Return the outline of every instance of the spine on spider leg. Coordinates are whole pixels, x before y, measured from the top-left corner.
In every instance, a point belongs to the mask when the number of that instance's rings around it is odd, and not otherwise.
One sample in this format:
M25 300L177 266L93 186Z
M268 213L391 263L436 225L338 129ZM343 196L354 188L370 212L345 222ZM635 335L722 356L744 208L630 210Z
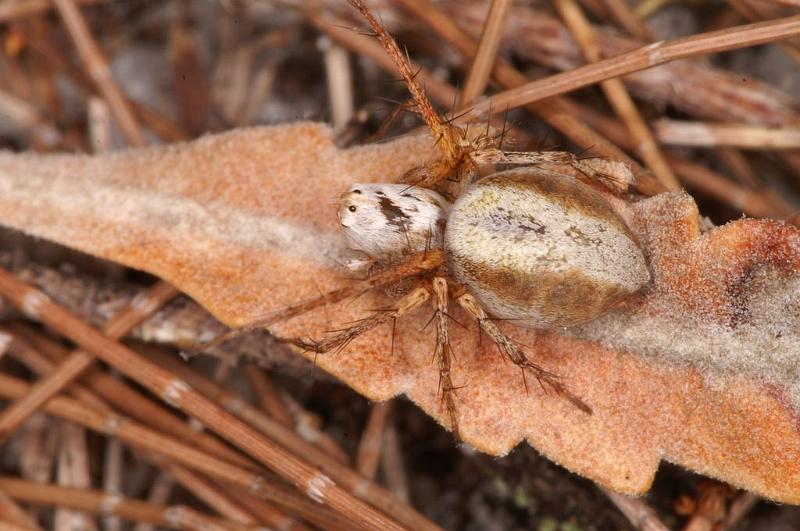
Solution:
M450 146L452 132L441 120L423 90L417 82L408 62L399 48L395 40L377 20L361 0L348 0L359 11L375 33L387 53L395 63L421 115L433 133L434 138L442 138L442 151L446 154Z

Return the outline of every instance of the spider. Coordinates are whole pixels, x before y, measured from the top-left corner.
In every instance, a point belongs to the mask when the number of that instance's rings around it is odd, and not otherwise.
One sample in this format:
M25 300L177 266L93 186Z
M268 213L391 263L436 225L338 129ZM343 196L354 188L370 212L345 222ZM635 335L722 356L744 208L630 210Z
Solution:
M571 176L532 167L498 172L471 184L453 205L431 189L401 184L354 184L340 199L338 216L351 247L369 257L349 264L354 270L389 271L408 256L442 252L441 266L407 275L414 280L392 308L364 319L321 341L293 339L294 345L319 353L342 349L359 335L389 320L399 318L433 299L436 336L434 359L438 362L442 403L448 414L453 430L457 436L455 387L451 373L453 354L448 335L448 305L450 294L471 315L507 358L546 387L563 396L583 411L591 414L591 408L567 388L557 376L532 361L496 324L495 319L512 320L519 324L544 329L578 325L602 315L650 282L648 266L634 236L599 192Z
M324 339L281 338L314 354L342 350L364 332L414 311L433 299L436 334L434 357L439 369L439 391L454 434L458 438L456 390L452 375L453 353L448 334L448 305L451 297L472 317L509 360L519 367L527 390L526 374L589 414L592 409L551 372L536 363L498 327L496 320L511 320L520 325L544 330L583 324L607 312L650 283L650 271L635 237L601 193L573 176L547 169L557 166L593 180L631 182L630 172L623 164L599 159L582 159L565 152L527 153L502 151L502 136L473 132L438 117L394 41L360 1L352 0L396 63L412 95L416 112L426 121L442 156L401 176L398 184L353 184L340 198L337 214L351 248L361 255L347 264L349 270L367 273L366 279L262 318L246 328L265 326L372 289L385 288L397 299L392 307L360 320ZM477 170L490 164L527 165L476 179ZM446 187L457 190L454 204L435 191ZM225 334L204 348L225 340L232 334Z

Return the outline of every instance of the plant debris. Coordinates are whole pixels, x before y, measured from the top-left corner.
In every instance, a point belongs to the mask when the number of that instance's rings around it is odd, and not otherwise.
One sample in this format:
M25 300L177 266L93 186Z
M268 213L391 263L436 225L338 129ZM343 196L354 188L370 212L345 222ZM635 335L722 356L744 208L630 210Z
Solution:
M341 147L367 137L389 113L374 107L382 77L371 63L334 67L336 55L307 48L321 29L335 42L380 61L373 40L340 27L355 14L336 3L310 14L278 4L235 2L228 6L177 1L160 7L57 0L55 13L0 7L4 51L0 59L0 125L12 146L29 152L0 152L0 224L160 277L149 293L162 303L180 289L227 326L240 328L267 321L272 337L318 340L396 300L384 291L354 292L360 281L341 267L351 255L336 220L335 199L355 182L398 182L424 167L439 180L454 166L441 163L448 152L465 162L473 152L461 150L480 133L440 141L451 122L435 120L432 134L409 134L378 143ZM536 362L559 376L594 412L588 416L545 389L526 387L517 367L504 361L467 315L453 304L450 332L461 439L482 452L504 456L525 439L545 456L606 487L634 495L648 491L661 461L668 461L783 503L800 503L800 423L800 230L780 218L792 214L797 195L790 175L799 167L792 143L775 152L773 138L754 126L780 126L790 134L799 107L791 94L726 69L721 59L713 69L687 58L623 78L639 114L619 116L628 127L645 127L655 117L739 122L680 151L662 146L656 159L638 153L656 176L620 150L662 138L626 132L593 90L540 102L529 92L524 104L577 146L629 165L636 189L617 189L613 205L643 247L654 280L647 290L605 316L581 326L546 332L498 323ZM3 274L0 290L26 313L87 349L69 354L49 336L18 321L3 328L5 350L0 367L12 405L0 411L0 436L15 439L48 433L47 424L20 423L65 388L71 393L48 402L47 413L77 417L75 399L93 403L110 417L118 409L142 422L119 431L129 445L142 445L138 430L156 429L176 460L188 437L156 402L163 398L204 422L210 431L194 448L229 463L192 471L192 462L165 463L154 445L141 455L234 525L273 524L289 517L295 526L401 525L433 529L436 525L373 481L379 467L396 493L408 492L396 438L391 451L392 415L378 409L358 451L363 488L345 450L292 396L249 373L250 381L277 420L143 344L134 351L91 334L83 323ZM495 12L493 29L481 33L486 6L441 2L430 7L461 29L380 2L384 23L457 80L460 53L468 66L474 53L499 48L495 71L467 74L511 88L544 67L565 70L562 87L580 86L576 69L585 55L602 72L603 58L644 44L654 31L610 10L591 14L636 36L556 22L555 15L525 5ZM315 365L374 401L405 395L441 424L450 424L441 402L438 367L430 361L436 332L425 325L434 309L427 306L357 337L335 354L304 353ZM32 525L15 503L39 503L57 487L65 508L94 512L95 491L82 460L41 489L17 479L0 479L1 506L19 525ZM168 49L175 74L167 91L144 72L138 81L150 91L143 102L128 98L135 79L100 76L124 50ZM323 61L333 103L337 68L353 69L365 78L360 112L337 129L296 117L321 118ZM543 491L502 475L488 498L511 503L524 514L497 516L506 525L552 525ZM137 333L189 349L221 332L219 324L190 305L188 322L204 322L194 336L173 310L160 312ZM754 502L710 487L682 499L681 513L697 526L702 518L727 526ZM95 323L116 338L158 309L143 295L104 312L83 311L84 318L115 317ZM217 474L244 488L248 477L264 486L235 503L191 474ZM515 152L531 149L542 130L517 110L509 109ZM790 6L771 6L770 22L745 33L768 42L791 29ZM95 354L152 392L116 402L126 382L111 383ZM408 69L441 105L458 90L426 69ZM131 508L123 501L116 516L162 524L163 503ZM608 495L625 512L664 526L643 502ZM19 381L20 361L49 384L38 389ZM86 453L83 431L59 430L74 452ZM431 25L456 51L433 49L422 25ZM171 525L205 522L209 515L178 511ZM662 515L673 512L669 495L660 490L653 500ZM469 528L468 519L437 514L440 525ZM568 26L580 37L596 38L597 49L572 44ZM172 144L113 151L122 141L140 147L158 137ZM278 474L249 472L247 453ZM723 33L691 40L713 52ZM284 124L236 129L181 143L201 133L280 121ZM42 463L67 459L31 444ZM406 411L414 433L436 430ZM230 343L217 350L235 358L249 349ZM84 370L81 382L102 382L100 395L73 381ZM546 168L574 174L576 166L555 161ZM672 188L674 174L700 201ZM388 463L371 454L382 437ZM412 472L412 501L432 486L419 487ZM277 21L304 28L305 36L281 29ZM197 111L170 102L172 89ZM231 438L239 451L223 445L210 432ZM743 11L739 25L766 12ZM725 27L728 8L718 8L718 27ZM617 81L611 89L621 103L625 88ZM92 149L96 154L34 154ZM407 119L390 127L395 133L410 129ZM742 212L776 219L734 219ZM603 517L600 526L619 527L614 517ZM150 30L169 27L167 42ZM93 109L87 116L70 114L70 108ZM473 521L492 521L472 507ZM437 111L411 104L405 106L435 116ZM461 176L489 170L476 164ZM408 97L392 86L379 91ZM793 39L780 42L793 55ZM135 403L150 413L127 411ZM312 62L320 71L296 68ZM77 52L63 45L73 38Z

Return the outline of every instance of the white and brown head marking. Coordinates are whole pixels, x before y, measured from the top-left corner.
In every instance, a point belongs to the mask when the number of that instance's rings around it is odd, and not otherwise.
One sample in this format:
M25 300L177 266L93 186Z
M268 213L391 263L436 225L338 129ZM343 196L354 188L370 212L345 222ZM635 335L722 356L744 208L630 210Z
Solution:
M375 260L381 260L434 248L441 247L443 228L449 206L443 198L433 191L418 187L396 184L359 184L351 187L341 198L338 214L340 223L345 230L348 241L353 248L364 252Z

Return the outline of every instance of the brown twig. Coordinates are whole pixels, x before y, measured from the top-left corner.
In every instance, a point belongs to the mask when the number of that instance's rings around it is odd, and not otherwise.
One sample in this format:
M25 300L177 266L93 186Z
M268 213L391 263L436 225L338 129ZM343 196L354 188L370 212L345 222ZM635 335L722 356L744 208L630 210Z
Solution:
M111 116L108 106L105 101L100 98L90 95L87 105L89 143L93 153L101 153L111 151L113 146L111 120Z
M53 0L59 13L80 56L88 75L96 83L99 90L108 104L127 140L132 146L144 146L146 142L135 116L122 91L112 77L108 63L98 45L93 37L87 24L74 0Z
M679 183L653 136L624 85L620 79L615 78L602 81L600 85L607 99L632 136L637 153L666 188L670 190L677 190L681 188ZM554 5L565 21L579 45L588 63L597 63L601 58L600 51L595 40L594 33L588 21L583 14L575 0L557 0Z
M85 430L76 424L63 421L57 424L59 436L59 450L56 471L56 481L60 486L81 489L91 488L91 483ZM84 529L88 531L98 531L97 523L85 512L64 508L57 508L54 519L54 531L67 531L71 529Z
M742 15L747 21L754 22L758 22L774 18L767 13L775 10L763 9L769 7L766 3L750 2L743 0L728 0L727 3L733 7L735 11ZM796 62L800 62L800 44L797 37L776 43Z
M321 421L319 417L305 408L287 392L282 392L281 397L293 419L293 427L296 433L306 441L318 447L324 452L339 463L349 466L351 465L351 460L349 456L335 440L332 436L321 429Z
M249 528L231 521L214 518L183 506L163 506L121 497L111 498L101 491L70 488L47 484L36 483L3 476L0 480L0 488L10 493L15 499L35 504L53 505L72 508L99 514L113 514L132 521L145 521L166 527L184 529L196 529L201 525L204 529L224 531L228 529L244 530Z
M747 492L743 492L732 501L727 514L720 524L718 531L724 531L731 529L743 519L747 514L761 499L757 495Z
M744 124L726 124L668 119L664 118L658 120L653 123L655 133L660 141L667 144L684 146L707 147L727 146L748 149L775 150L800 148L800 128L769 128Z
M640 531L668 531L668 528L659 519L654 510L640 499L617 493L607 489L601 488L601 490L628 519L634 528Z
M764 82L749 77L744 84L740 74L714 67L702 61L676 61L661 65L656 69L646 70L625 76L624 83L641 100L650 102L659 107L668 105L697 117L719 121L757 123L774 126L799 124L796 99ZM513 10L504 40L505 49L525 61L531 61L556 70L571 70L583 64L583 59L565 27L556 19L532 8L518 7ZM615 57L648 44L624 37L599 27L594 27L595 35L604 57ZM449 12L450 16L469 29L473 35L478 32L480 21L476 20L477 10L460 9ZM539 35L548 35L546 40Z
M136 422L109 411L101 412L70 398L58 396L53 398L44 406L47 412L79 424L98 433L109 435L113 434L133 446L163 455L196 469L211 473L217 477L249 486L262 480L261 476L247 469L231 464ZM22 381L0 373L0 395L7 397L20 396L28 389L28 385Z
M700 34L669 41L660 41L614 57L535 81L501 93L476 103L465 110L461 120L470 121L488 114L500 112L565 93L609 79L622 76L675 60L754 46L796 36L800 31L800 15L791 17Z
M250 76L254 66L256 49L252 46L241 46L225 54L223 59L218 65L215 77L224 80L225 89L220 96L219 108L222 115L229 124L233 125L240 124L244 116L247 98L250 87Z
M21 428L20 441L22 445L19 463L21 474L26 479L39 482L52 482L54 463L56 458L58 439L55 433L55 427L44 414L37 414L30 418Z
M728 169L741 185L751 189L759 189L762 185L755 171L750 163L743 153L739 150L722 146L718 146L716 150L717 155L721 161Z
M257 523L254 517L239 505L238 501L233 498L230 494L214 485L197 473L185 467L177 466L167 463L163 463L163 468L167 471L182 485L187 487L191 486L190 490L201 501L220 515L237 523L248 525L256 525Z
M331 123L336 130L342 130L352 117L354 113L353 79L348 51L337 44L332 43L329 39L323 39L319 44L323 54L325 64L329 106L331 114Z
M0 23L42 14L53 9L54 6L52 0L20 0L16 1L6 2L0 4ZM82 5L90 5L108 1L106 0L76 0Z
M161 471L155 478L151 484L147 499L150 503L159 504L166 504L172 493L176 483L172 475L168 474L167 472ZM155 526L148 522L138 522L134 528L134 531L154 531Z
M56 368L34 386L30 394L5 409L0 417L0 441L9 436L19 424L27 418L43 404L91 366L95 358L90 352L80 349L75 351ZM138 324L143 321L169 300L178 295L179 291L166 282L158 282L149 290L132 299L130 303L105 326L104 333L113 338L121 338Z
M333 511L321 507L307 499L299 496L289 488L272 483L269 488L269 499L287 512L298 515L308 522L325 531L349 531L363 528ZM230 486L232 491L241 495L241 502L254 514L260 516L262 520L269 520L264 513L263 504L259 504L260 500L255 499L251 496L246 496L247 490L240 487ZM286 525L275 524L274 529L284 529Z
M63 140L61 132L52 123L48 122L34 105L7 91L0 90L0 112L4 117L14 123L18 129L29 132L31 143L38 148L46 151L54 148Z
M512 4L511 0L492 0L476 53L466 78L459 102L459 106L470 104L483 94L492 72L503 34L504 25Z
M102 470L103 480L103 489L106 494L112 496L117 495L121 495L123 491L123 478L125 477L124 458L124 449L121 441L113 437L107 438ZM103 527L105 531L122 531L122 520L113 515L103 518Z
M329 506L362 525L396 529L401 528L397 523L354 497L335 484L330 478L315 467L306 464L288 452L260 436L258 432L194 390L184 382L88 325L51 300L41 292L26 285L4 271L0 271L0 293L33 318L40 320L55 329L158 396L194 417L241 449L245 451L290 482L314 500Z
M398 499L405 503L409 503L410 498L408 474L407 473L401 445L395 422L390 418L384 433L384 449L382 455L382 468L387 487L389 488Z
M651 16L668 4L673 0L641 0L634 9L634 13L641 19L645 19Z
M12 341L10 350L12 356L34 373L38 375L45 375L51 373L54 369L54 363L46 356L37 350L29 343L20 336L13 323L8 323L3 331L12 337ZM107 409L104 402L85 386L79 383L72 382L67 389L69 394L100 410Z
M796 8L800 8L800 0L761 0L773 4Z
M61 49L48 40L41 39L32 43L32 50L36 52L38 56L55 70L66 75L82 89L88 93L93 94L95 85L85 72L77 71L65 57ZM180 127L177 123L158 113L147 105L127 98L128 104L135 112L138 117L157 135L165 141L175 142L190 139L191 135Z
M130 105L134 110L139 118L158 136L163 140L167 142L178 142L190 139L191 135L186 131L181 128L179 124L157 112L153 109L147 106L134 100L129 100Z
M243 367L244 374L252 391L256 396L262 410L268 414L276 421L288 428L293 428L293 420L272 380L266 372L254 365L249 364Z
M11 335L4 332L0 329L0 359L4 357L8 351L13 338Z
M19 254L0 253L0 266L10 267L13 273L30 281L47 293L58 294L59 301L73 311L95 324L107 322L142 287L132 284L70 273L62 268L43 267L21 259ZM129 337L156 343L170 343L184 349L218 335L224 331L225 327L197 304L184 297L179 297L132 331ZM310 374L316 379L329 379L328 374L321 371L311 371L312 363L297 355L263 330L257 330L214 350L211 354L217 357L236 359L244 358L256 362L262 367L306 378ZM0 314L7 315L15 312L12 306L0 299Z
M255 427L284 448L297 454L323 470L339 483L359 497L377 507L413 529L439 529L434 524L408 506L401 504L388 492L359 474L348 466L342 464L302 438L297 433L265 415L248 403L244 398L229 390L223 388L184 365L150 351L159 364L169 368L191 385L235 413L243 420Z
M312 416L299 404L292 400L288 393L280 393L267 373L263 370L253 365L245 365L244 371L250 385L259 400L261 409L270 415L273 419L289 429L295 429L299 435L342 464L349 464L350 460L347 454L331 436L318 428L317 423L307 419Z
M7 522L0 520L0 531L24 531L28 529L15 523Z
M156 463L163 466L170 462L174 467L178 464L204 473L212 477L250 489L251 495L260 496L270 500L269 481L262 475L237 465L231 464L204 452L109 411L101 412L66 397L54 397L46 405L47 412L80 424L99 433L115 436L138 449L153 453L169 460L155 459ZM0 373L0 396L12 397L21 395L28 388L25 383ZM273 512L273 517L268 523L272 525L287 519L283 514ZM193 492L193 483L188 483L183 485ZM197 494L202 497L202 493Z
M645 41L650 41L654 39L652 33L631 8L629 4L624 0L602 0L611 18L621 27L631 35Z
M169 56L173 69L173 76L178 109L181 125L195 136L203 131L210 111L211 104L207 77L201 65L200 56L195 36L188 26L191 16L191 2L177 2L176 13L170 26Z
M21 529L37 531L41 531L41 527L10 497L0 488L0 521L6 522L17 525Z
M732 181L704 166L673 154L669 154L668 159L671 165L687 186L702 191L735 208L752 216L763 217L783 218L792 214L794 208L785 201L779 197L743 188ZM625 146L629 139L624 134L620 134L620 128L617 122L602 116L594 110L571 101L570 107L574 113L619 144Z
M254 467L251 461L224 444L216 438L205 432L198 432L188 423L176 415L119 380L95 368L82 378L88 386L104 400L113 405L119 410L165 433L169 433L184 441L190 441L197 446L214 455L241 466ZM7 326L17 335L15 346L19 343L19 336L23 337L53 359L58 360L65 358L67 354L65 350L47 338L25 326L17 324ZM98 408L96 396L87 396L85 392L79 394L74 394L101 411L110 412L110 408L102 401ZM38 370L35 366L30 366L34 370Z
M241 499L231 499L229 493L215 484L208 481L200 475L183 466L171 463L167 460L159 458L155 461L185 488L189 490L207 505L215 510L221 515L241 523L252 524L256 522L253 518L245 509L240 506ZM266 519L263 523L276 528L293 529L297 531L307 531L306 527L289 518L279 510L260 499L261 509L260 516ZM214 376L215 381L223 385L229 379L232 366L227 360L217 360Z
M360 474L374 481L377 472L382 452L386 424L391 411L391 402L377 402L371 407L367 422L360 440L356 457L356 469Z

